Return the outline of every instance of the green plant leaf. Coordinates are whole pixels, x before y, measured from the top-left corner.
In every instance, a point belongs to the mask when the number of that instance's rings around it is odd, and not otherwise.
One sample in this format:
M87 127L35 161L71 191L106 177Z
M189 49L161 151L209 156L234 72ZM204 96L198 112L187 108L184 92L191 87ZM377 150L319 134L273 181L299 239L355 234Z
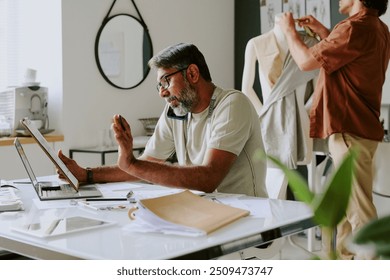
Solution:
M390 216L385 216L385 217L378 219L376 219L367 224L362 228L359 231L354 237L354 242L358 244L362 244L373 241L384 242L388 242L390 245Z
M390 216L386 216L379 219L374 220L367 224L356 233L353 239L353 242L360 245L367 244L374 244L377 252L377 255L383 257L387 259L390 257Z
M354 169L354 162L357 155L356 151L351 151L344 159L342 163L326 186L326 190L324 194L316 197L313 201L312 206L314 210L314 218L317 223L324 226L334 228L345 216L351 192Z
M390 244L388 243L383 243L385 244L379 243L374 242L375 246L376 252L377 257L381 257L383 259L390 260Z
M309 204L312 202L314 196L312 192L311 192L305 179L297 172L288 168L284 165L277 159L271 156L263 154L264 155L259 155L262 157L266 157L270 160L283 171L287 178L290 186L293 192L295 197L301 201L306 203Z

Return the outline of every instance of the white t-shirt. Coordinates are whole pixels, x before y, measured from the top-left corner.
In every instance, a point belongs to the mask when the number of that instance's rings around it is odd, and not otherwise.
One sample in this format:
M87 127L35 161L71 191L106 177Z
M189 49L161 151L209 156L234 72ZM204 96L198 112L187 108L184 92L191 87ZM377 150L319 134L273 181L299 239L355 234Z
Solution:
M265 186L266 166L265 162L256 156L256 152L263 147L258 116L253 106L249 100L243 93L236 90L226 90L216 87L213 94L214 108L211 112L209 107L202 112L197 114L189 113L185 120L174 119L167 116L169 105L165 107L156 127L155 132L147 144L144 153L145 155L160 159L168 159L175 151L179 165L202 165L207 149L217 149L231 152L238 156L226 177L217 188L219 192L244 194L254 196L267 197Z

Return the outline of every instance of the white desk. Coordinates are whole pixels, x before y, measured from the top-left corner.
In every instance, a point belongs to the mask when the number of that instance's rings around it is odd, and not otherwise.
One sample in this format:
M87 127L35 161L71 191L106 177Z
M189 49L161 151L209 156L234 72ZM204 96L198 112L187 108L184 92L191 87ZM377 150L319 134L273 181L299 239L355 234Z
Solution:
M31 185L18 185L26 210L22 212L6 213L0 213L0 246L5 250L36 259L115 259L119 260L128 259L142 260L175 259L211 259L246 248L261 244L279 237L293 234L314 226L311 219L313 213L306 205L300 202L280 200L269 200L272 214L271 218L257 218L249 216L241 219L205 237L187 237L150 233L131 233L123 229L124 225L131 223L126 211L103 211L83 210L77 207L50 209L38 209L31 200L37 197ZM117 221L117 225L97 230L92 230L45 239L31 237L12 230L10 228L32 219L33 216L42 215L51 215L53 218L76 215L76 214L108 220ZM154 186L145 184L144 187L153 190Z

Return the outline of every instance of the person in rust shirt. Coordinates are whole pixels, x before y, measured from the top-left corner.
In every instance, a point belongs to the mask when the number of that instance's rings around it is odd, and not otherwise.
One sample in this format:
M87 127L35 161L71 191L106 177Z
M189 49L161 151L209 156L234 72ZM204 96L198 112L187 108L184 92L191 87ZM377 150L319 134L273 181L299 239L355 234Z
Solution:
M373 159L379 142L383 140L384 132L379 119L382 93L382 89L384 82L390 54L390 39L388 27L378 18L387 11L388 0L339 0L339 12L349 17L338 23L331 32L312 16L306 16L297 20L299 25L308 27L321 38L319 43L309 48L301 41L295 28L295 23L291 13L285 13L283 17L279 23L287 39L291 54L301 70L306 71L321 68L317 84L315 88L313 103L310 114L310 137L315 138L327 138L329 151L336 167L340 164L350 149L359 148L355 178L352 188L352 195L345 220L338 225L336 238L337 252L342 259L361 259L366 257L358 252L352 253L346 247L346 238L358 230L368 222L377 217L372 195L373 175ZM330 237L323 234L324 244L329 244ZM324 250L328 251L330 247L324 246Z

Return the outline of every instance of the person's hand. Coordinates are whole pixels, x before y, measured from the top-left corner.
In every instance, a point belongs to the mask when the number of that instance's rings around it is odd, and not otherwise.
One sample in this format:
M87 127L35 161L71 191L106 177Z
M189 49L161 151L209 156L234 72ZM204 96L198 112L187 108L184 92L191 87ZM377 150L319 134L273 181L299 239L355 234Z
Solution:
M127 171L132 163L136 160L133 153L133 138L131 133L131 129L128 123L124 118L119 115L115 115L113 118L113 122L112 126L115 136L117 142L119 146L118 149L118 159L117 163L119 168L125 171Z
M285 35L290 33L292 32L296 32L294 19L292 13L290 12L286 12L281 14L280 19L274 24L278 24L282 31Z
M72 174L81 182L86 182L87 180L86 173L86 169L79 166L76 161L65 156L62 152L62 150L59 150L58 152L58 156L67 167ZM60 179L66 180L66 178L57 168L57 175L58 173Z
M329 32L329 30L320 22L314 17L312 15L309 15L296 19L296 21L300 27L307 28L309 28L312 33L320 35L320 38L324 38L328 36Z
M322 25L318 20L311 15L306 15L308 16L299 17L301 18L296 19L297 24L301 27L308 27L315 32L318 27Z

